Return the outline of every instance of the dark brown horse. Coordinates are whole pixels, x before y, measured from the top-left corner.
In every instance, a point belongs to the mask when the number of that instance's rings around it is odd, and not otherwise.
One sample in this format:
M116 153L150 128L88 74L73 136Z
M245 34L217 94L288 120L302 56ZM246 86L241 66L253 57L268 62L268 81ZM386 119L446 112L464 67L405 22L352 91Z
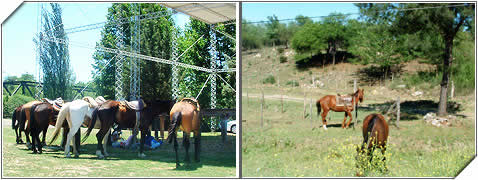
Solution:
M41 101L37 101L35 100L22 105L21 111L19 119L19 132L24 131L26 138L26 144L29 149L31 143L29 135L30 131L30 122L29 124L30 116L30 110L32 106L32 105L41 103ZM26 128L25 126L26 124Z
M174 142L174 147L176 159L176 169L180 166L178 158L178 147L177 136L178 126L183 132L183 145L186 151L185 161L190 163L189 154L189 143L190 133L193 132L195 140L195 161L200 162L200 146L201 132L200 125L201 121L200 114L200 108L199 104L196 99L190 98L185 98L178 102L174 105L170 112L170 125L168 131L168 135L167 139L169 143Z
M326 119L327 115L330 110L337 112L345 112L345 116L342 124L342 128L348 128L352 120L352 116L351 112L358 103L357 99L361 102L363 101L364 93L364 89L358 89L355 93L348 95L352 97L350 105L346 105L338 106L336 100L336 95L327 95L323 97L316 102L316 104L318 111L318 115L322 116L323 125L324 129L326 129L327 123ZM346 120L348 115L349 116L349 120L347 124L345 125ZM322 115L321 113L321 109L323 109Z
M23 105L21 105L15 109L12 115L12 128L15 132L16 138L16 143L19 144L23 144L22 137L21 139L20 122L21 110Z
M43 138L45 138L47 130L49 125L55 125L56 121L56 115L58 115L58 111L55 110L51 104L44 102L43 103L35 104L31 106L30 113L30 122L29 120L30 128L30 133L32 140L32 147L33 153L37 153L37 147L40 154L42 153L42 147L44 142L40 142L39 134L43 131Z
M103 144L106 144L106 139L108 138L109 132L113 124L114 123L118 124L120 129L125 128L134 128L136 123L136 110L128 108L119 101L109 100L111 101L107 101L99 107L93 112L92 119L85 136L82 141L83 142L87 139L93 128L96 123L97 119L99 119L101 126L99 131L96 135L98 143L96 153L99 158L103 158L103 157L108 155ZM144 147L146 134L148 133L154 117L162 113L170 111L172 102L168 101L154 101L146 104L143 108L139 110L140 116L139 127L138 127L141 132L140 146L139 157L145 157L144 152Z
M389 132L389 127L384 117L380 114L373 113L365 117L363 124L362 130L364 139L361 148L359 149L359 153L363 153L365 148L369 149L368 150L368 155L371 161L372 159L373 152L377 146L380 150L381 149L382 154L384 154L386 149L386 145ZM385 161L385 158L382 160Z

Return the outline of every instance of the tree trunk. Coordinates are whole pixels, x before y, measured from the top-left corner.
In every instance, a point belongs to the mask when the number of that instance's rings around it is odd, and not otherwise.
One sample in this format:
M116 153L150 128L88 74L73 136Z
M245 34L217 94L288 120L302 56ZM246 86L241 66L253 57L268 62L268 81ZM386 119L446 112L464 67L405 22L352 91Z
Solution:
M447 113L447 92L449 77L449 68L450 64L452 61L453 38L453 36L448 36L446 37L445 38L445 52L444 57L443 72L441 86L440 94L440 98L438 110L438 116L445 116Z
M332 44L331 53L332 55L333 67L335 67L336 51L336 44L334 41Z

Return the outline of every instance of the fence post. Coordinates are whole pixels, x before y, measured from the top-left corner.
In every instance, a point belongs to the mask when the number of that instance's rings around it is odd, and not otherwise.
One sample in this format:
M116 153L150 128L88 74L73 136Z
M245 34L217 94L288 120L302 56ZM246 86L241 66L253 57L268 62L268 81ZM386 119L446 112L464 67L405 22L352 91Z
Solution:
M303 108L304 106L303 111L303 119L305 119L306 115L306 93L305 84L304 86L304 104Z
M263 113L264 99L264 93L262 88L261 91L261 129L263 126Z
M399 128L400 114L400 96L398 96L397 100L396 104L397 102L397 112L396 115L397 113L397 117L396 124L397 128Z
M357 101L357 98L356 100L354 96L354 103L353 105L354 107L353 106L354 110L352 116L352 117L354 120L353 129L355 129L355 126L358 122L357 118L358 120L358 118L356 114L357 112L357 107L359 107L355 105L356 102L355 101ZM354 85L353 92L354 94L357 90L357 81L358 80L354 79Z
M310 100L310 105L309 103L310 107L310 112L309 116L310 114L310 120L312 124L312 118L313 120L312 115L313 117L312 106L312 101L313 103L312 98L308 99Z
M226 141L227 132L226 127L227 129L226 124L226 119L228 119L224 116L223 118L223 116L219 116L221 119L221 134L223 143L227 142Z

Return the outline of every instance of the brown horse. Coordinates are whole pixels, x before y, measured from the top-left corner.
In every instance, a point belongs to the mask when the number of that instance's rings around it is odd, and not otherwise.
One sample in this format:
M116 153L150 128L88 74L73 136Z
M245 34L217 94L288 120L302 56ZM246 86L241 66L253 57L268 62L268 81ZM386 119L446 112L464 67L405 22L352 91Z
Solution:
M183 145L186 151L185 161L190 163L189 154L189 143L190 133L194 131L195 145L195 161L200 162L200 144L201 132L200 125L201 121L200 114L200 108L199 104L196 99L190 98L185 98L178 102L174 105L170 112L170 125L168 131L168 135L167 139L170 144L174 140L174 147L176 158L176 169L180 166L178 158L178 153L177 151L178 147L177 136L178 126L183 132Z
M358 103L357 99L361 102L363 101L364 93L364 89L358 89L355 93L348 95L353 97L351 100L351 105L353 106L342 105L344 106L337 106L336 97L336 95L327 95L323 97L316 102L316 105L318 110L318 114L322 116L323 126L324 129L326 129L327 123L326 119L327 115L330 110L337 112L345 112L345 116L342 124L342 128L348 128L352 120L352 116L351 112ZM349 117L349 122L345 125L346 120L348 115ZM321 109L323 109L322 115L321 113Z
M22 106L20 116L19 125L20 131L24 131L26 138L26 144L29 149L30 147L31 142L29 137L30 129L30 122L29 124L30 116L30 110L32 106L32 105L41 103L41 101L39 101L35 100L27 103ZM27 125L26 129L25 126L25 125Z
M30 115L30 122L29 120L30 128L30 133L32 140L32 147L33 153L37 153L37 151L36 147L38 147L38 150L41 155L42 151L42 147L44 142L40 142L39 136L40 132L44 131L43 132L43 137L44 139L49 125L55 125L56 121L56 115L57 117L59 111L56 111L51 104L50 104L46 102L42 102L44 103L35 104L31 106Z
M363 124L362 130L364 139L361 148L359 149L359 153L363 153L365 148L366 145L367 147L368 151L368 155L370 158L370 162L372 159L373 152L377 146L381 150L382 154L384 154L386 149L386 145L389 132L389 127L384 117L380 114L373 113L365 117ZM382 160L385 161L385 158Z
M12 115L12 128L15 132L16 138L16 143L19 144L23 144L22 137L21 139L20 122L21 110L23 105L19 105L14 111Z
M110 100L104 103L93 112L92 119L85 136L82 141L83 142L87 139L96 122L98 118L100 122L100 130L96 135L98 143L96 153L99 158L103 158L103 157L108 155L103 144L106 144L106 141L109 135L109 132L113 124L114 123L118 124L120 129L125 128L134 128L136 123L136 110L128 108L119 101ZM141 157L145 157L144 152L144 147L146 135L149 131L149 127L151 126L153 117L154 117L162 113L167 112L171 109L170 101L155 101L147 104L143 109L138 110L140 113L139 130L141 130L140 148L139 155Z

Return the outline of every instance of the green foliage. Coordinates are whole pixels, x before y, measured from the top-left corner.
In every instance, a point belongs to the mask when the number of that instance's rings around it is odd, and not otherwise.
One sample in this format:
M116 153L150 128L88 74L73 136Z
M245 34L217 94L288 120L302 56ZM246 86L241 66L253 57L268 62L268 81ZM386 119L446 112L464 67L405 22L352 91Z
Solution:
M146 14L154 12L160 12L165 15L157 18L141 21L140 29L141 41L141 54L166 59L171 59L172 38L176 35L176 30L174 27L174 22L171 16L173 12L158 4L140 3L141 14ZM165 64L144 60L140 60L141 76L140 74L141 88L141 96L146 99L171 99L171 66ZM103 95L107 99L115 99L115 87L111 85L115 84L115 71L117 59L111 59L116 56L114 54L98 51L92 56L95 60L93 66L95 70L91 73L96 74L104 67L106 68L93 80L98 86L96 87L99 95ZM115 20L119 18L125 18L135 15L134 4L128 3L115 3L108 9L107 22L102 31L102 37L100 41L97 45L113 48L117 48L116 34L119 30L116 25ZM127 63L130 59L125 56L123 66L123 94L125 98L129 97L131 67ZM123 38L124 46L128 51L131 44L131 28L134 23L126 23L122 25L124 37ZM111 60L109 64L106 63Z
M283 56L280 56L279 61L280 59L280 63L284 63L287 62L287 57Z
M45 97L52 99L59 97L61 97L66 100L73 98L72 90L72 85L75 81L70 67L68 44L59 43L48 41L38 41L38 39L33 39L37 46L42 46L38 48L40 52L40 65L42 66L43 74L43 93ZM49 31L41 32L44 36L68 40L66 33L65 34L62 18L62 11L60 5L56 3L50 3L52 12L45 12L41 17L44 21L44 29Z
M18 94L16 94L10 97L4 95L3 100L3 116L4 118L9 117L11 117L14 110L16 108L19 106L27 103L34 100L35 99L31 97Z
M287 80L286 85L293 87L298 87L299 86L299 82L297 81L288 81Z
M245 20L243 20L242 27L242 37L241 44L243 48L243 49L247 50L248 49L256 49L261 48L266 44L266 40L265 27L261 25L251 24L247 23L249 22Z
M277 49L279 54L282 54L284 52L284 48L279 48Z
M262 80L263 84L275 84L276 81L274 76L273 75L269 75L264 79Z

